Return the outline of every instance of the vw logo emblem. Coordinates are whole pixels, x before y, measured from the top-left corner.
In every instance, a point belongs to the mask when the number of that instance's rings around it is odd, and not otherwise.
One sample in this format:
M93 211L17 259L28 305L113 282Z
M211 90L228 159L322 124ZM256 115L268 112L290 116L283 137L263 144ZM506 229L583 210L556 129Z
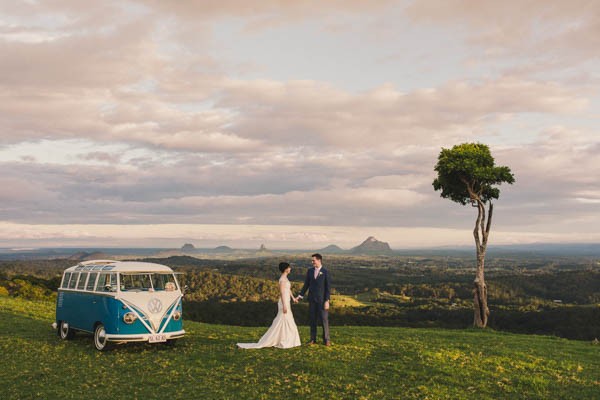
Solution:
M148 303L148 310L153 313L157 313L161 311L162 309L162 302L157 298L152 298Z

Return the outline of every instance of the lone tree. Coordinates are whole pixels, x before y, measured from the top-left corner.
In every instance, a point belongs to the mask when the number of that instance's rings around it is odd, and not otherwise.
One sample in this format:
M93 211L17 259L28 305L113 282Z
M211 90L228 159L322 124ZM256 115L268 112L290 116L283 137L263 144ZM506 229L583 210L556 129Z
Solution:
M495 166L495 161L490 152L488 146L480 143L464 143L448 149L443 148L439 155L437 164L434 169L438 174L437 178L433 181L433 186L436 191L441 190L441 197L449 199L462 205L470 204L478 209L478 213L473 234L476 246L477 264L476 276L474 282L474 325L483 328L487 326L489 311L487 304L487 289L484 277L484 266L486 250L491 226L493 209L492 199L499 199L500 190L494 186L505 182L511 184L516 181L508 166ZM486 215L486 204L490 204Z

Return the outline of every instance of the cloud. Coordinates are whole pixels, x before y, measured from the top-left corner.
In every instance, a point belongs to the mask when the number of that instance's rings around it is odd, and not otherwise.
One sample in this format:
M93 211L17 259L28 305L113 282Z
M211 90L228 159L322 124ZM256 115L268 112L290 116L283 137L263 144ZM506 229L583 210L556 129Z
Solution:
M431 177L421 169L430 170L431 166L421 162L402 162L402 158L383 154L341 153L318 152L313 154L275 152L228 158L206 157L191 153L170 164L149 160L137 165L126 161L130 156L127 151L116 153L82 151L80 155L74 154L73 160L84 159L98 164L44 164L13 162L3 162L3 170L15 180L25 182L48 192L42 202L23 193L6 202L0 212L0 219L24 222L69 223L90 223L118 221L165 223L169 221L207 223L237 223L241 221L256 223L284 223L289 220L302 225L313 221L344 223L389 219L391 213L401 214L428 198L421 191L428 191ZM387 172L391 165L396 165L397 176L391 177ZM376 214L372 219L370 213Z
M78 158L84 160L101 161L99 162L116 163L120 161L120 155L116 154L112 154L105 152L91 152L86 154L78 155Z
M511 187L503 188L499 202L505 210L502 223L506 227L510 226L524 228L536 226L540 229L545 226L552 226L552 229L560 229L564 232L589 231L589 223L597 219L596 205L592 202L580 201L584 199L594 199L593 193L600 190L600 184L596 178L600 172L600 162L596 156L600 146L597 133L593 130L575 130L562 127L554 127L541 132L536 140L527 145L501 149L496 152L498 164L510 166L516 178L516 183ZM586 219L588 223L582 224ZM574 221L580 221L577 225Z
M0 26L0 165L3 170L0 220L27 225L32 238L39 223L52 225L47 235L60 237L60 224L171 224L216 224L268 226L413 227L471 231L474 211L440 198L431 185L440 148L467 141L489 142L498 164L510 166L518 179L514 186L502 186L493 228L509 239L564 237L596 232L588 221L597 221L598 187L597 76L598 6L593 2L526 1L518 6L491 1L347 2L274 1L168 2L147 1L107 2L89 5L69 0L58 2L3 2ZM332 64L341 75L348 61L366 59L364 72L376 83L361 92L343 78L332 82L314 79L314 70L302 64L278 75L265 58L255 74L243 75L236 63L256 63L262 38L287 32L303 38L307 29L316 30L323 39L337 38L326 57L310 48L284 49L277 57L286 57L290 51L302 51L307 63L320 69ZM277 240L335 240L322 234L279 232L271 237L259 228L259 237ZM354 49L381 45L381 52L348 54L338 53L345 40L360 40ZM78 234L92 240L108 231L75 227L63 237L75 241ZM368 57L381 59L390 54L402 54L385 65L391 69L369 69ZM407 77L404 63L417 57L428 68ZM458 46L455 54L434 45L443 34ZM220 43L244 38L249 48L220 48Z
M283 150L302 147L311 149L334 148L353 150L364 148L396 148L408 145L428 145L469 139L498 119L530 113L563 114L585 110L589 101L585 93L559 83L505 76L496 78L452 80L440 86L403 92L388 83L356 94L324 82L307 80L279 81L270 79L244 80L223 76L207 54L209 33L201 30L200 50L189 46L187 41L172 43L179 36L178 27L196 27L190 19L196 17L211 23L228 16L250 18L265 15L281 15L292 19L328 15L338 10L340 2L328 2L315 9L310 2L247 2L228 1L210 5L188 2L167 3L147 1L124 7L114 4L89 10L69 2L53 7L9 6L9 11L16 15L15 26L27 29L26 10L30 11L43 22L48 15L61 16L52 27L37 22L38 27L66 34L54 40L35 43L0 40L0 49L7 59L0 68L0 123L3 143L12 143L50 138L57 139L86 137L99 142L116 142L174 152L237 153ZM343 4L347 13L378 12L388 6L388 2L365 3L358 1ZM422 11L417 3L409 11L417 19ZM115 14L106 30L103 25L111 14ZM165 12L177 20L160 18ZM433 12L430 18L445 18ZM468 18L478 21L476 13Z
M466 132L481 129L491 120L507 115L530 113L569 113L584 110L589 102L581 93L555 83L522 80L510 77L473 83L465 81L450 82L437 88L421 89L406 93L402 93L387 85L359 94L351 94L317 82L307 81L283 83L260 81L247 82L241 81L232 82L223 93L218 106L237 110L241 115L230 128L243 137L262 137L270 142L297 145L329 146L341 148L372 147L384 147L415 144L430 144L464 137Z
M434 177L433 166L440 149L436 146L418 146L393 155L387 150L356 151L344 150L308 152L265 152L244 155L210 156L188 153L168 165L159 159L142 161L139 165L126 161L130 156L125 152L114 158L110 154L82 152L82 158L108 162L102 165L49 165L30 163L3 163L3 170L13 181L5 186L15 188L3 201L0 219L24 223L89 223L112 222L143 223L248 224L406 226L470 228L474 219L473 210L440 198L430 185ZM564 223L563 229L577 230L574 220L594 219L600 166L595 155L600 145L594 131L577 131L557 127L541 132L537 140L516 146L491 146L497 163L511 168L517 180L514 185L501 186L501 197L497 202L494 230L551 230Z
M2 208L6 209L7 208L17 209L20 202L34 202L38 199L44 198L50 194L48 191L41 188L33 182L25 180L15 176L4 176L0 178L0 185L5 189L0 192L0 200L3 204Z
M251 20L256 19L270 26L277 20L283 23L311 17L335 13L352 14L361 14L384 8L395 2L388 0L378 0L366 2L359 0L332 0L315 5L314 1L308 0L299 0L291 2L284 2L276 0L247 1L243 0L227 0L216 2L179 1L175 3L167 3L155 0L141 0L140 2L153 9L184 19L202 20L227 17L243 17Z
M74 34L50 42L36 43L25 43L0 40L0 50L5 60L0 67L2 85L7 88L35 88L42 89L60 87L62 92L84 87L88 89L104 89L117 85L122 85L134 82L144 75L151 74L160 63L159 55L150 39L151 27L141 22L133 22L124 26L117 27L114 32L106 34L95 32Z
M237 81L225 80L214 98L215 104L210 110L182 110L178 104L162 99L160 94L133 95L92 92L83 98L62 94L38 92L25 97L27 91L3 93L0 114L4 117L1 126L4 131L3 142L13 142L45 138L50 134L55 138L75 138L83 134L98 141L127 143L172 150L208 152L243 152L263 150L265 146L294 147L302 146L347 148L380 147L446 142L464 137L466 132L484 129L487 124L508 115L531 113L574 113L585 109L589 101L581 93L554 83L526 81L508 77L480 82L450 82L438 88L416 90L404 94L387 85L364 93L353 94L316 82Z
M592 1L580 0L566 2L561 0L527 0L518 2L518 6L513 2L466 0L451 0L442 2L426 0L411 3L406 9L406 14L415 21L419 23L444 24L455 29L466 29L471 43L483 48L488 56L520 56L528 62L531 58L554 59L554 67L570 68L577 63L596 58L595 51L600 45L600 3Z

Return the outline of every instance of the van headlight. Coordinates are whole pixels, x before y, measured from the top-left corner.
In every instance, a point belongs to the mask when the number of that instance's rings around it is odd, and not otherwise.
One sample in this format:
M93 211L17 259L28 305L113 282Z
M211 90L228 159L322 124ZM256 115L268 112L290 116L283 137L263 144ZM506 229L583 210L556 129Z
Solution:
M181 312L179 311L175 311L173 314L173 320L178 321L181 317Z
M137 320L137 316L132 312L127 312L123 317L123 321L128 324L132 324Z

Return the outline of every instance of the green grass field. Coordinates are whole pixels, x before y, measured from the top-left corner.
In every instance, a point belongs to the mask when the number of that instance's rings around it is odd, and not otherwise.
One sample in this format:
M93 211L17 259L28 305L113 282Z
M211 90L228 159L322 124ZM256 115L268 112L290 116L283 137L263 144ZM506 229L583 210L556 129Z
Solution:
M91 335L78 334L73 341L61 342L49 325L54 321L54 304L0 297L0 353L3 359L0 378L3 399L288 399L600 399L600 345L551 337L510 334L491 331L361 327L332 327L333 346L304 346L288 350L275 349L239 350L235 343L257 341L266 329L213 325L185 321L187 336L174 346L139 344L119 345L107 352L99 352L93 348ZM300 335L304 342L308 337L308 327L300 326Z

